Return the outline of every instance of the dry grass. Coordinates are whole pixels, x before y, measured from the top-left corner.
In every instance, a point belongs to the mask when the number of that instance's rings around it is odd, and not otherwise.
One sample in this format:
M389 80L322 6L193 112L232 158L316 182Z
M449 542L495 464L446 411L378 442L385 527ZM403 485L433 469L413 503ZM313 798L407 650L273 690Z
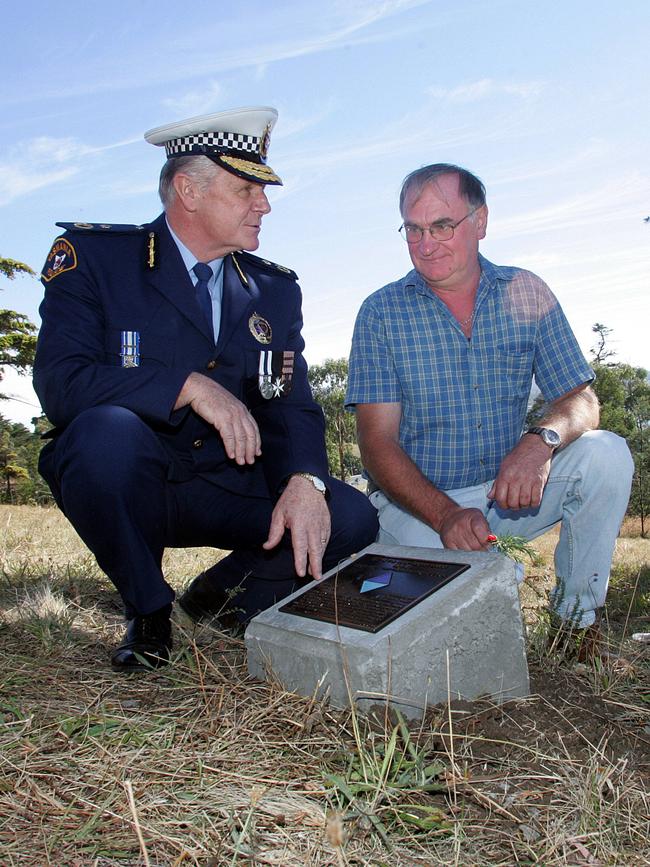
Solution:
M522 597L531 632L532 696L497 708L486 700L433 709L418 727L359 718L283 692L277 684L253 682L247 675L242 642L215 631L196 637L177 629L174 665L142 678L114 675L107 666L108 650L122 633L118 598L58 511L24 507L0 507L0 641L2 650L0 704L0 846L2 865L76 867L271 865L328 867L539 864L584 867L649 864L650 650L629 636L649 629L650 541L636 537L619 540L609 605L610 640L628 656L627 664L574 665L543 651L539 613L550 578L551 536L538 541L543 563L529 569ZM215 559L213 550L169 552L166 573L178 588Z

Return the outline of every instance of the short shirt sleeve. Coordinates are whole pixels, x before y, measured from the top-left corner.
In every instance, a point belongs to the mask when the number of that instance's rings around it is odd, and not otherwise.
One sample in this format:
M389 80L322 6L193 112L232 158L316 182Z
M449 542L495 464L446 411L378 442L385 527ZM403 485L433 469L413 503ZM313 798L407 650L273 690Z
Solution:
M345 406L351 409L358 403L382 403L401 402L402 395L393 357L387 337L384 319L378 302L375 296L370 296L362 305L357 318L353 334L349 366L349 375Z
M534 363L534 371L535 381L546 401L553 401L580 385L594 381L595 374L585 359L561 306L549 288L541 281L541 294L548 296L548 303L541 305L543 309L538 324L539 331Z

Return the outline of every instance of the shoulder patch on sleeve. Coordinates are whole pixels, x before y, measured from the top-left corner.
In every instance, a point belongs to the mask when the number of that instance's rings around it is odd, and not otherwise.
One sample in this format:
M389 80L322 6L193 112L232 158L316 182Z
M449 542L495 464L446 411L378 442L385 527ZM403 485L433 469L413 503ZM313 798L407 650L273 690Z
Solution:
M68 239L61 237L55 240L49 254L48 255L41 275L44 281L48 282L59 275L77 268L77 255L73 245Z
M71 232L98 233L138 234L144 231L147 227L146 225L124 224L109 224L103 223L99 224L82 222L56 222L57 226Z
M282 265L277 264L270 261L247 252L239 252L237 255L243 264L248 264L276 274L280 274L294 280L298 280L298 275L292 270Z

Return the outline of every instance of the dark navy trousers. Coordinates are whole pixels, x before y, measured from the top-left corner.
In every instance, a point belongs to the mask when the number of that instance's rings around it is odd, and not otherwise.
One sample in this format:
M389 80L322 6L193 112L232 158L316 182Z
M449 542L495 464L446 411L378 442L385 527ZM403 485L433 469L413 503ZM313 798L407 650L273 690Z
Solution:
M267 552L260 547L267 537L274 503L270 498L245 497L223 489L198 475L186 481L169 481L170 458L155 432L133 412L117 406L100 406L82 412L42 453L40 469L58 504L121 595L127 618L148 614L174 601L174 592L162 574L161 562L165 547L213 547L233 551L208 571L216 585L226 590L241 586L243 590L233 602L245 620L292 592L305 581L295 574L289 533L275 550ZM378 526L375 509L364 495L336 479L328 478L332 533L324 558L324 570L332 568L341 560L375 541Z

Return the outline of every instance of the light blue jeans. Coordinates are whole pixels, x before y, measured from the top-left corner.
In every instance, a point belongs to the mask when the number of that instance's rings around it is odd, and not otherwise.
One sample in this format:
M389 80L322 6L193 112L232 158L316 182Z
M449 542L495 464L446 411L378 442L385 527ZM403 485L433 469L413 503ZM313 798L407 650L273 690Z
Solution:
M461 506L477 508L483 512L494 535L512 534L531 540L543 534L555 525L561 523L559 540L555 550L556 587L551 594L550 605L561 617L582 628L594 623L596 610L604 605L614 547L628 503L634 467L631 455L624 439L608 431L592 431L585 434L554 455L549 476L540 508L524 510L502 510L486 497L493 481L466 488L447 491L448 495ZM379 490L369 496L378 511L380 529L377 539L379 543L436 548L443 547L440 537L433 529L390 500Z

